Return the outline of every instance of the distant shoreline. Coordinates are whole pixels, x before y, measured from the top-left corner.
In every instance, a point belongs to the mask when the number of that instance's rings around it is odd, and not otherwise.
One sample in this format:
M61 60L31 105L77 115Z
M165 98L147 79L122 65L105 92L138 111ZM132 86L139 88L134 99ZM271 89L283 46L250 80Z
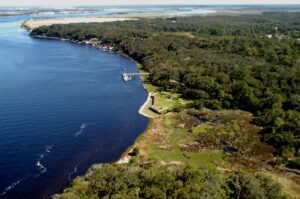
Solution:
M39 27L44 26L49 26L55 24L62 24L83 23L101 23L110 22L123 21L136 20L144 18L161 18L176 17L197 16L201 16L224 15L228 15L233 16L245 14L262 14L263 12L269 10L237 10L223 9L217 10L219 9L212 9L208 10L203 8L203 13L194 13L186 15L183 13L179 14L175 12L153 12L133 13L115 14L100 16L92 16L72 17L50 18L38 18L28 19L22 22L22 26L28 30L32 30Z
M113 22L120 21L137 20L133 18L117 17L73 17L75 18L68 17L70 18L67 17L63 18L47 18L29 19L22 22L21 26L27 29L28 30L32 30L39 27L44 26L49 26L55 24L63 24L82 23L98 23Z

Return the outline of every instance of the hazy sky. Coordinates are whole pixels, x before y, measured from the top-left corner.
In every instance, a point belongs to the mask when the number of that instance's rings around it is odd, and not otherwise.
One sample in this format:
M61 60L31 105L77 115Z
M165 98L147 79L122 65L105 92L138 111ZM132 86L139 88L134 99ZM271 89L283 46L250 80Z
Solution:
M139 4L201 4L257 4L300 4L300 0L284 0L286 1L278 0L0 0L0 6L22 6L39 5L43 6L62 5L89 5L93 4L94 5L118 5Z

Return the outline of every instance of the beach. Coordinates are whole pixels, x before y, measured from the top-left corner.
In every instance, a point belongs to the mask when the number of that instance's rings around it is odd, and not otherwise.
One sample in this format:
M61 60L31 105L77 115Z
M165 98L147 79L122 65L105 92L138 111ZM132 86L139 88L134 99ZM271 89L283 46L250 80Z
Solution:
M119 21L134 20L134 18L110 17L77 17L71 18L65 17L67 18L47 18L31 19L27 20L22 23L22 26L30 30L43 26L49 26L55 24L63 24L82 23L99 23L110 22Z
M149 118L153 118L154 117L150 115L145 112L145 109L148 107L146 107L151 100L151 97L152 93L148 93L148 95L147 99L144 104L140 107L139 111L139 115L140 114L144 116Z

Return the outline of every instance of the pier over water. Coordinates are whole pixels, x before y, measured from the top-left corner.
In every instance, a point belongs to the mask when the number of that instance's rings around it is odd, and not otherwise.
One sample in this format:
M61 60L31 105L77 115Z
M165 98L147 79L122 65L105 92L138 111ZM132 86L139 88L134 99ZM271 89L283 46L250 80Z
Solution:
M122 76L124 81L128 81L132 79L133 76L138 76L147 75L148 77L149 73L123 73Z

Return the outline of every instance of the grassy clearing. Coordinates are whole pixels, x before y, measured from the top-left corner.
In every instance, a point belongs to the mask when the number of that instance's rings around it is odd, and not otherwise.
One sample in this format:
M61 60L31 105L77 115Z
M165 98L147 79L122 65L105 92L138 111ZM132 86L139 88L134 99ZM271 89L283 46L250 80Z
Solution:
M172 113L166 114L158 118L153 119L151 124L145 134L142 135L138 140L135 146L139 148L141 152L141 157L137 157L138 161L150 159L154 159L164 164L168 164L172 165L181 164L185 163L195 168L204 168L212 170L216 169L216 163L214 162L221 161L225 154L219 150L204 150L200 152L188 152L182 151L180 145L184 143L192 141L198 135L195 133L190 133L188 129L180 128L180 126L177 114ZM201 128L205 129L206 124L203 124Z
M180 94L166 91L160 91L160 89L150 83L147 76L141 76L141 80L143 81L143 85L147 92L152 94L154 97L154 107L158 112L162 114L166 113L171 110L178 107L181 107L188 104L193 102L190 100L182 99ZM151 101L144 107L143 112L150 116L155 117L159 116L160 115L156 113L149 109L152 105L152 101ZM143 67L141 64L137 63L137 69L138 67L140 73L144 73Z
M110 15L111 18L165 18L170 17L176 15L176 13L155 13L147 12L145 13L140 13L124 14L118 14Z
M160 115L156 113L151 110L150 108L152 104L151 100L150 100L143 109L143 113L144 113L149 116L153 118L156 117L157 117Z
M186 37L191 39L195 38L195 35L191 32L175 32L173 33L164 33L167 34L174 35Z
M164 114L154 119L152 124L142 137L142 144L137 143L136 147L140 148L144 159L154 159L166 164L181 164L186 163L196 168L201 167L211 169L221 168L230 170L234 168L239 169L243 169L255 171L264 168L269 168L268 164L272 159L272 147L260 142L259 128L251 123L252 115L246 112L235 110L227 110L217 111L205 110L199 111L185 110L178 113L172 113ZM195 114L200 116L205 122L201 123L194 118ZM218 118L218 123L214 122L215 118Z
M276 171L278 172L262 172L266 175L271 177L277 182L282 185L286 193L287 194L291 196L292 198L299 199L300 197L300 186L299 182L297 183L295 183L296 180L300 178L299 175L292 173L282 172Z

